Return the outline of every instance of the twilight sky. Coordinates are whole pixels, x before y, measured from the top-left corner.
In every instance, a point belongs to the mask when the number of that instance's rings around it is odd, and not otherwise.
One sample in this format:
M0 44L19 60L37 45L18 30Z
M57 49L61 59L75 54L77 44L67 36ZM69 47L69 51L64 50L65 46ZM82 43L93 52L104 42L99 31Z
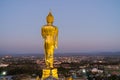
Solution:
M51 9L55 19L54 25L56 25L59 29L59 48L55 51L60 53L69 52L89 52L110 51L120 51L120 0L0 0L0 53L43 53L43 39L42 39L40 30L42 26L46 24L46 17Z

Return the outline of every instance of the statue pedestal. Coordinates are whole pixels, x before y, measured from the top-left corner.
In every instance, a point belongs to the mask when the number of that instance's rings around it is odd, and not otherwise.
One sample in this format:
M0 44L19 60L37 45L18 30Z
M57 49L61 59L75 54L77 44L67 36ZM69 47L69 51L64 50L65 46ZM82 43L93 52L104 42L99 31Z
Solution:
M57 69L55 68L51 69L43 69L42 72L42 80L44 80L49 77L52 76L54 78L58 79L58 76Z

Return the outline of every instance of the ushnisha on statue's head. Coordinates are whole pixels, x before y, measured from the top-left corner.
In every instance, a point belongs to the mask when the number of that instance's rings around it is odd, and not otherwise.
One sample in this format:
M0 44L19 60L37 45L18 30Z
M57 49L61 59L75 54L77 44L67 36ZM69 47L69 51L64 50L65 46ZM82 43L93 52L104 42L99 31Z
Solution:
M54 21L54 17L50 11L48 15L46 18L47 25L52 25Z

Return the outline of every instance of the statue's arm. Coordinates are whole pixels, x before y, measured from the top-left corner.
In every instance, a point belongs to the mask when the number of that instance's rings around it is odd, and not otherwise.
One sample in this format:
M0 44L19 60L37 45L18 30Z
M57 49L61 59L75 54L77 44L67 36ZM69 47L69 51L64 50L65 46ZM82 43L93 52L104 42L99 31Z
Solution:
M56 31L55 35L56 33L55 40L55 48L59 47L58 46L58 28L56 26L56 30L55 33Z
M41 34L44 39L45 39L44 28L41 28Z

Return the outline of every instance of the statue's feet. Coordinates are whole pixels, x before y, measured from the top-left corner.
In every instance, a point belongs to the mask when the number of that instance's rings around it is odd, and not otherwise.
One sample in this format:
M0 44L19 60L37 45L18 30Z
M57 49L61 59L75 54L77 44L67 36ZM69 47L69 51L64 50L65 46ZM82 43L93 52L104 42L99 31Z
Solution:
M51 69L53 69L53 66L50 66Z

